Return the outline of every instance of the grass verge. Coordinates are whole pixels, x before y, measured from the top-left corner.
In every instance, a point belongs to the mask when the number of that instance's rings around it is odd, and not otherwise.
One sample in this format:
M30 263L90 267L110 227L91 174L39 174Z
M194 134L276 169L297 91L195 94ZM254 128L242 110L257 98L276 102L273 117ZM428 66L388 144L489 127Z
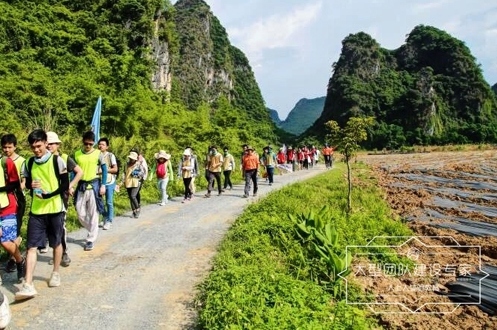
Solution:
M364 310L345 304L343 295L338 295L313 275L313 264L305 260L306 252L295 234L295 224L288 215L321 209L325 205L329 206L330 222L339 234L338 249L344 249L348 245L364 245L375 236L381 235L398 236L412 235L408 228L394 217L379 191L375 179L367 168L360 164L354 166L355 187L353 191L353 201L354 213L348 217L346 213L347 189L344 164L338 164L334 169L305 182L292 185L271 194L256 204L251 204L236 221L225 237L213 262L213 269L207 278L200 284L196 300L199 311L199 327L209 329L364 329L379 328L375 319ZM361 289L356 287L348 293L361 294Z

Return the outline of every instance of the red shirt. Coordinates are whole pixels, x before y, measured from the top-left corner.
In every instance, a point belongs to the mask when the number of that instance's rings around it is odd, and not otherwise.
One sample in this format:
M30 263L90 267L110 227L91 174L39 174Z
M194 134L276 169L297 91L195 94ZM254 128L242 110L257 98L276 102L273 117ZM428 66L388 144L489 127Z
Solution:
M5 216L15 214L17 213L17 201L14 192L7 193L9 200L9 204L7 207L0 209L0 216ZM19 178L17 170L14 162L10 158L6 158L7 178L7 183L12 183L19 182Z
M286 160L285 153L284 155L283 151L279 151L281 152L278 152L277 156L277 160L278 164L284 164Z

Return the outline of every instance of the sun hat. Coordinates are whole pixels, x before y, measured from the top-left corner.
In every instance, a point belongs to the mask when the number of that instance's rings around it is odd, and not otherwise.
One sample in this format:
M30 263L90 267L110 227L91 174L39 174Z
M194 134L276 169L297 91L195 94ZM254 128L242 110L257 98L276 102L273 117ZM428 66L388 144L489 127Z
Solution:
M128 158L136 161L137 159L138 161L138 155L137 153L132 151L132 152L129 153Z
M154 156L157 160L161 158L162 158L166 160L169 160L171 157L171 155L166 153L164 150L160 150L157 154L156 152Z
M58 136L55 132L50 131L46 133L47 135L47 143L51 144L52 143L62 143Z
M190 149L185 149L183 153L183 155L190 156L191 156L191 154Z

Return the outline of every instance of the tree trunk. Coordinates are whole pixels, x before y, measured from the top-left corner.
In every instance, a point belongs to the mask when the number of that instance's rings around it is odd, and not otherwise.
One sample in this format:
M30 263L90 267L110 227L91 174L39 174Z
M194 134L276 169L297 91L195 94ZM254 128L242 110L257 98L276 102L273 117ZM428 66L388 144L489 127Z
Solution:
M352 210L352 205L351 207L352 199L351 195L352 191L351 170L350 163L348 158L346 158L347 170L348 188L348 194L347 213L349 213L350 214Z

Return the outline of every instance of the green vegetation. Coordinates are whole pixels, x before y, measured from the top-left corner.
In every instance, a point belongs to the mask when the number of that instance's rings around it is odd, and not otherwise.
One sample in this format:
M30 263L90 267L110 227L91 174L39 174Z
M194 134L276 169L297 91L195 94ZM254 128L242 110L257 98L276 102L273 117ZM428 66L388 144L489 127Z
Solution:
M224 239L215 258L212 272L200 286L197 301L200 310L199 321L201 328L219 329L367 329L379 327L372 315L344 302L343 281L336 280L336 271L343 268L345 247L349 245L364 245L376 235L409 236L410 232L402 223L393 219L390 210L382 198L377 185L369 170L361 164L354 165L359 188L353 190L353 201L361 206L361 211L347 216L347 202L346 183L344 179L345 165L341 163L333 170L305 182L292 185L275 192L256 204L251 204L236 221ZM348 293L357 301L358 296L368 297L357 285L351 284ZM323 204L324 200L327 207L322 212Z
M342 51L338 61L333 66L333 74L329 81L326 101L322 115L305 135L315 135L323 140L326 133L324 123L333 120L344 126L349 117L372 116L376 118L377 124L370 132L370 138L363 146L370 149L397 149L404 145L434 145L497 142L497 100L488 83L484 80L481 69L467 46L461 41L434 27L420 25L415 27L407 37L405 44L395 50L382 49L377 42L364 32L349 35L342 41Z
M348 184L347 209L348 213L352 212L352 177L350 161L360 149L360 143L367 140L367 132L371 129L374 124L374 117L350 117L344 128L340 128L337 122L333 121L328 121L325 125L329 130L330 132L328 136L334 148L339 149L344 157L345 162L347 166L347 180Z
M295 135L299 135L311 126L320 116L323 110L325 99L325 97L318 97L320 98L308 99L304 98L298 101L294 107L289 113L287 118L279 124L279 127L288 132Z
M0 110L4 117L0 124L0 134L13 133L19 139L18 152L25 157L31 156L26 136L36 127L57 132L62 141L62 150L71 155L81 146L81 136L89 127L96 101L101 94L103 101L101 124L101 135L110 138L111 149L123 164L131 148L138 147L152 166L154 153L161 149L167 150L175 167L185 147L192 146L201 160L209 145L228 146L235 156L245 142L257 148L277 141L277 131L270 119L248 61L242 52L230 45L225 30L202 0L180 0L174 6L167 0L84 0L78 1L54 0L0 1ZM154 90L151 82L153 74L159 69L151 53L159 41L168 52L172 90ZM158 200L155 181L145 183L142 200L146 203ZM122 191L116 196L117 214L129 210L129 201ZM80 227L74 211L71 207L68 216L68 227L74 229ZM182 182L170 184L170 195L182 194ZM208 84L205 73L212 71L213 79ZM201 180L200 189L205 187L205 180ZM192 65L203 59L202 65Z

